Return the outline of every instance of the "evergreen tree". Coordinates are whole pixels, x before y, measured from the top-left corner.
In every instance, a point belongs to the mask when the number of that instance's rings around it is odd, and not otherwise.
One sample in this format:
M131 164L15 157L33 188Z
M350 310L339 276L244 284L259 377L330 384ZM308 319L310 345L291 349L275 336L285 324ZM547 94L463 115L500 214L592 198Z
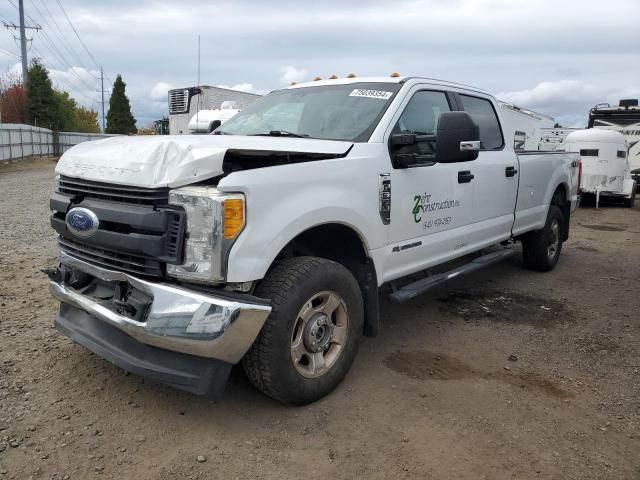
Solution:
M58 105L47 69L42 65L38 59L33 59L30 67L27 72L28 82L28 95L27 112L34 125L52 129L58 129L57 121Z
M106 133L115 134L132 134L137 132L135 124L135 119L132 115L129 100L125 93L125 85L120 74L118 74L113 86L111 97L109 103L109 110L106 119Z

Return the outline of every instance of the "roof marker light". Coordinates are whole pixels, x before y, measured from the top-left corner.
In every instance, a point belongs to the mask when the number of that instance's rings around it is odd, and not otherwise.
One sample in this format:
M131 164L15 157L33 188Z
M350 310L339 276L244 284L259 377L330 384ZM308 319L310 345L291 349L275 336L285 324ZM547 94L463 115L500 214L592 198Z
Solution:
M356 76L355 74L351 73L349 73L346 78L355 78Z
M400 74L398 72L395 72L391 73L390 77L392 78L396 78L400 77Z
M318 76L317 76L312 80L317 81L322 80L322 78Z
M332 75L328 78L332 80L334 79L338 79L337 75L333 74L335 75Z

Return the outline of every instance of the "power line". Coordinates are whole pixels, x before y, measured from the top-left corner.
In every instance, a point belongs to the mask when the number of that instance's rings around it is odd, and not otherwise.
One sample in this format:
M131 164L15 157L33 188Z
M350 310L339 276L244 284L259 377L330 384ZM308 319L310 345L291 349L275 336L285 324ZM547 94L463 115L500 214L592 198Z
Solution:
M0 48L0 53L2 53L17 60L20 60L20 56L17 54L11 52L2 48Z
M75 95L79 95L83 97L93 104L96 100L95 99L86 94L80 90L78 90L68 83L67 80L60 76L56 73L55 76L57 78L53 79L58 83L62 84L71 94L72 90ZM48 64L43 60L41 60L43 64L50 72L60 72L54 69ZM42 57L42 55L34 45L33 49L36 54ZM52 73L52 77L54 76Z
M79 75L75 70L71 62L68 61L65 55L56 45L56 41L48 35L46 31L42 30L43 39L43 44L64 69L66 69L80 81L85 88L92 90L96 87L87 83L87 79ZM37 5L33 4L34 7L55 36L62 41L58 42L63 45L71 54L75 59L79 60L78 55L68 46L64 42L64 36L61 31L59 36L46 19ZM84 69L94 80L99 80L84 66L80 60L80 67ZM38 24L35 19L27 14L26 17L35 24ZM44 3L43 4L51 16L57 27L57 23ZM12 0L7 0L14 8L18 8Z
M47 12L56 28L52 27L46 17L38 7L34 1L32 1L32 5L36 10L43 21L49 28L53 34L57 37L64 48L70 53L74 60L78 62L78 65L85 69L89 73L89 68L86 68L79 56L73 48L68 40L65 36L53 15L44 1L40 0L41 4Z
M99 64L95 58L91 53L81 38L78 33L66 12L60 0L56 0L56 1L63 13L67 21L71 27L73 31L85 50L94 63L97 68L101 68Z
M42 40L43 40L43 44L56 59L59 63L78 79L86 88L94 90L95 86L91 85L82 77L77 73L71 63L67 60L62 52L56 48L55 43L46 33L47 32L42 31L43 35ZM94 78L93 75L89 74Z

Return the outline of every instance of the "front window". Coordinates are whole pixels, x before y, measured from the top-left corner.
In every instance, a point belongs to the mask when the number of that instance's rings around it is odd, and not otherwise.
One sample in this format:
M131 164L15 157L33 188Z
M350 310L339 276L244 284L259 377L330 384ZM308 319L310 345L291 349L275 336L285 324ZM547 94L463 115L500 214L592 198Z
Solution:
M367 141L401 85L394 83L363 83L306 87L274 91L240 112L213 133L217 134L291 136L298 137L362 142Z

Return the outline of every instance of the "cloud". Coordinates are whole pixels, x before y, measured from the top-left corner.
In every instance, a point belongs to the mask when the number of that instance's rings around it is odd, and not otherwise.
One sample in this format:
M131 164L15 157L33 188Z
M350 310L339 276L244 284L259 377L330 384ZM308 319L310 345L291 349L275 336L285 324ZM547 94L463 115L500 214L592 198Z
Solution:
M308 75L307 70L303 69L299 69L293 66L289 65L281 68L282 75L280 79L283 85L288 85L293 82L301 82L307 79Z
M265 94L263 93L267 93L263 90L256 89L253 84L246 82L240 83L232 86L224 85L217 85L217 87L222 88L240 91L248 93Z
M596 104L606 102L616 105L620 98L634 97L633 89L607 86L598 86L578 80L562 80L541 82L529 89L498 93L496 97L500 99L526 108L553 116L565 127L584 127L587 123L589 110Z
M50 29L33 33L29 58L42 51L47 68L66 73L55 80L81 102L97 104L100 84L79 71L82 81L69 71L69 66L95 73L96 64L101 65L111 81L121 72L134 113L140 126L168 114L165 88L196 86L198 33L201 39L201 84L222 85L260 93L318 76L325 78L332 74L386 75L395 70L404 75L428 76L472 85L494 92L503 92L501 97L568 121L586 123L587 110L595 103L640 97L640 67L637 56L637 24L640 13L640 1L608 0L606 9L600 0L581 0L578 12L573 2L538 0L534 2L514 2L506 0L396 0L391 9L386 1L327 0L314 3L286 0L263 2L191 0L188 9L168 0L110 0L64 0L65 9L95 61L67 28L53 35ZM27 13L30 23L69 25L54 1L50 14L31 5ZM0 71L14 65L18 50L10 35L0 36L0 47L11 54L0 57ZM0 17L15 20L17 10L8 2L0 3ZM465 25L465 34L460 36L458 26ZM111 83L105 80L105 90L111 90ZM50 55L49 45L58 52ZM65 79L73 88L63 86Z
M506 101L519 105L525 106L529 105L544 108L552 108L561 103L580 103L587 99L593 99L602 93L597 87L575 80L561 80L553 82L543 82L530 89L510 92L499 93L498 97Z
M152 100L157 101L167 101L168 91L172 89L177 88L173 84L165 82L158 82L151 88L149 96Z

